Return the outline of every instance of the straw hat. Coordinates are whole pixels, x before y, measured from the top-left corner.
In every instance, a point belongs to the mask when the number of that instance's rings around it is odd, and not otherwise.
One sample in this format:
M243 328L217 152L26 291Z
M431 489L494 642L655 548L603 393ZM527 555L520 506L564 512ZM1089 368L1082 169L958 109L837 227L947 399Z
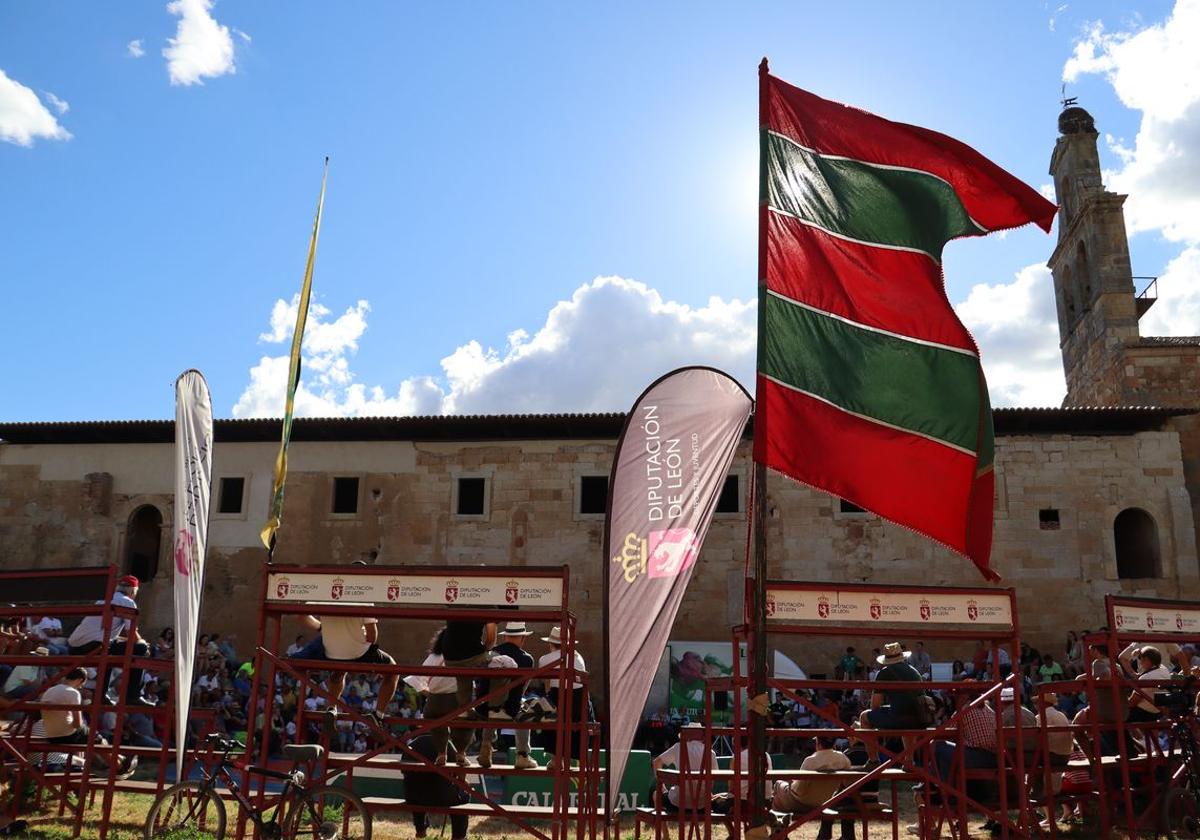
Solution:
M541 637L541 641L554 645L561 645L560 630L560 626L554 626L547 637Z
M882 654L875 658L877 662L882 665L896 664L908 660L912 655L910 651L903 650L899 642L890 642L885 645L882 650Z
M500 635L513 636L528 636L533 634L533 631L527 630L525 622L507 622L503 630L500 631Z

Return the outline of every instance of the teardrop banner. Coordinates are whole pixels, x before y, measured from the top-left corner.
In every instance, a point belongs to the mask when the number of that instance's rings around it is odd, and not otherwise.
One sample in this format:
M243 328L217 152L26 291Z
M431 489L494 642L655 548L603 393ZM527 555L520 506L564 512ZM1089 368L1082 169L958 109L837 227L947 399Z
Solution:
M608 751L606 791L618 790L640 717L675 618L691 578L722 489L754 405L747 391L727 374L709 367L686 367L662 376L633 404L618 444L610 479L605 541L605 642L607 667ZM616 797L606 796L605 813L611 815Z

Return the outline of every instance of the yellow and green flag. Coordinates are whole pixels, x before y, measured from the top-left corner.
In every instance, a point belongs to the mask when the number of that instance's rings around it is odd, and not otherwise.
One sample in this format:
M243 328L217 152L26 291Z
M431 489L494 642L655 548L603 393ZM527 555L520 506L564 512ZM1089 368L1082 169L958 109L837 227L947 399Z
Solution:
M301 349L309 306L314 266L322 214L328 169L328 157L326 159L297 311L296 321L291 348L287 390L280 448L276 460L269 518L261 533L261 538L267 549L273 551L276 531L281 525L287 467L287 451L292 428L295 394L300 380L301 368Z

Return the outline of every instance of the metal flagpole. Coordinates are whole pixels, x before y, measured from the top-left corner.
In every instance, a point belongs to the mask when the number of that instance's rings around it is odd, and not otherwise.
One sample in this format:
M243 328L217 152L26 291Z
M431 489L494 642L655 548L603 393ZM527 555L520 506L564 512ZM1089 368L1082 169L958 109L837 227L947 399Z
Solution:
M766 709L756 699L765 696L767 689L767 647L765 635L766 571L767 566L766 537L766 466L756 462L754 466L753 491L753 561L747 615L750 634L749 703L750 742L749 747L749 774L750 836L761 836L766 834L767 806L765 799L766 767ZM759 333L760 349L763 332L762 288L766 282L767 199L761 183L766 163L766 151L763 130L767 117L767 86L768 62L765 56L759 66L760 185L758 231ZM761 401L756 401L754 436L763 433L761 418Z

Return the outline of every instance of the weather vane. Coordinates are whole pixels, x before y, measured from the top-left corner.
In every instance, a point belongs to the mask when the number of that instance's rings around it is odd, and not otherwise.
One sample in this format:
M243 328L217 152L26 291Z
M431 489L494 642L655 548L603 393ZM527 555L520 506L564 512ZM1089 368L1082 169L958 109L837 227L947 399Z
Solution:
M1061 104L1064 109L1073 106L1077 104L1077 97L1067 97L1065 91L1065 83L1062 84L1061 91Z

